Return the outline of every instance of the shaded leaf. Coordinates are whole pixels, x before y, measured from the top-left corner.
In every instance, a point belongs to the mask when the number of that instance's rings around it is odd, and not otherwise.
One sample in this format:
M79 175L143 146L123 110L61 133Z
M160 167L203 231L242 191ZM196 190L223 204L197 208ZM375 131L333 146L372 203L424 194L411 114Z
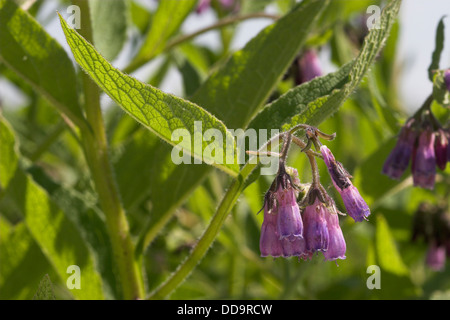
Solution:
M53 285L48 274L46 274L42 279L36 292L34 296L33 295L33 300L55 300L55 296L53 288Z
M30 84L35 90L41 94L74 122L79 125L84 125L84 119L78 102L76 77L73 65L65 51L57 41L51 37L37 21L31 16L16 5L14 1L0 0L0 61L13 70Z
M96 48L107 60L111 60L115 58L122 48L126 40L127 32L127 4L125 0L117 0L109 1L106 6L102 0L90 0L89 6L92 23L93 40Z

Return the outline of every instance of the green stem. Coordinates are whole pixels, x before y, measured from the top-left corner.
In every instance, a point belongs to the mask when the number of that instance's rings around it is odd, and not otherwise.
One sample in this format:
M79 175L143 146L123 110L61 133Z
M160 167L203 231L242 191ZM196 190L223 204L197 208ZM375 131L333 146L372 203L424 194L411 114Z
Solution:
M242 169L239 175L233 181L230 187L221 202L209 225L194 248L186 259L170 277L169 279L153 292L149 295L148 299L164 299L184 281L204 256L219 232L226 218L233 207L244 188L246 179L247 179L252 171L256 168L257 164L253 164L247 163Z
M100 93L99 89L86 73L82 73L82 78L84 90L86 120L91 128L80 130L85 154L98 195L100 204L105 215L107 227L118 271L123 292L123 298L128 299L138 299L144 297L144 292L142 279L138 265L134 258L134 245L131 239L128 223L113 176L112 170L108 154L108 148L106 136L100 104ZM92 33L90 21L88 0L75 0L74 3L80 7L82 23L83 28L79 31L88 41L92 42Z

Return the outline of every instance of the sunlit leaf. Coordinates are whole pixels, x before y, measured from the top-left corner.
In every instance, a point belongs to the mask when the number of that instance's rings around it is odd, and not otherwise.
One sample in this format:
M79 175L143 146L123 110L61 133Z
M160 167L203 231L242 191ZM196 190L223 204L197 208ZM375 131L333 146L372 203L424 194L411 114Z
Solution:
M125 74L115 68L107 61L80 35L68 26L62 17L60 20L68 42L78 63L111 98L136 120L164 140L169 143L185 150L195 157L213 165L233 175L239 170L236 162L227 160L229 155L234 160L235 154L233 137L222 122L196 104L173 95L167 94L156 88L141 82L136 79ZM176 141L172 141L172 135L176 129L184 130L189 136L181 135ZM203 138L210 128L221 136L211 136L212 142L205 141ZM212 152L206 150L215 150L216 154Z

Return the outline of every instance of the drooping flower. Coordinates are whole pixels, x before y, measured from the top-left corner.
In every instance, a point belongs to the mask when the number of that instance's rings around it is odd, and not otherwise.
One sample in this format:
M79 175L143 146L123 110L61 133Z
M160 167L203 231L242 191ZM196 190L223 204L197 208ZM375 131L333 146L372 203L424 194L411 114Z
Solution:
M301 218L300 213L299 207L296 200L294 188L290 187L288 188L284 188L280 186L275 195L276 195L278 212L277 223L277 229L280 239L286 238L290 241L294 241L296 237L297 238L303 238L303 223Z
M371 212L369 207L360 194L358 190L355 186L351 185L351 186L343 190L341 194L342 198L348 214L357 222L360 222L367 219Z
M269 209L269 203L265 203L264 208L264 220L261 228L260 243L260 248L261 256L264 257L270 256L277 257L281 256L283 253L282 247L277 232L276 221L277 223L277 216L276 207Z
M407 168L411 157L412 157L414 146L416 142L417 138L417 131L413 128L414 120L410 120L401 130L400 135L394 148L391 152L384 164L382 171L382 173L388 176L393 179L399 179L403 173Z
M414 156L412 168L413 182L415 186L419 186L423 188L432 189L434 188L436 171L436 159L434 147L435 141L435 134L431 128L427 128L420 134L417 148Z
M448 150L449 146L448 142L448 138L445 131L442 128L437 131L434 148L436 160L436 164L441 170L445 170L446 165L448 161Z
M311 252L322 251L327 251L329 244L329 233L328 231L326 215L330 214L327 209L324 203L321 202L317 196L313 204L309 205L305 208L303 213L304 225L304 236L306 243L306 249Z
M261 228L260 245L261 257L270 256L277 257L281 256L286 257L295 256L302 257L305 253L305 243L303 237L303 223L298 205L296 199L296 192L292 182L291 176L282 168L277 176L268 192L266 193L264 207L264 220ZM293 176L294 180L298 180L298 177Z
M331 214L326 215L327 226L328 230L329 238L329 243L327 251L323 253L325 260L330 261L341 259L346 259L345 253L346 251L346 244L341 228L340 229L338 214L329 213Z
M334 156L328 148L324 144L319 148L322 154L325 162L332 181L336 189L341 196L348 214L356 221L359 222L367 219L370 214L370 209L360 194L358 190L352 183L349 175L340 162L336 161Z

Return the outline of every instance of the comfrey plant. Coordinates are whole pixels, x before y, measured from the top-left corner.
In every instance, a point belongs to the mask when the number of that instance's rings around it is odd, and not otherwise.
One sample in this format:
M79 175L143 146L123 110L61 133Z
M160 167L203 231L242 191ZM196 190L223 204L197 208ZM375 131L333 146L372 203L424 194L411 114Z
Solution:
M337 208L334 201L320 182L316 157L324 160L334 186L341 196L348 214L357 222L365 220L370 214L370 209L350 180L350 176L340 162L336 161L332 153L325 145L321 145L319 137L329 140L334 139L335 135L328 135L311 126L305 125L298 125L291 130L282 134L283 145L279 158L279 170L264 198L264 220L261 228L260 245L261 256L284 257L296 256L304 260L311 259L315 252L322 252L326 261L345 259L346 243L339 222L339 214L343 215ZM296 169L286 167L286 159L291 142L302 148L303 152L308 156L312 171L312 183L301 184ZM302 129L306 132L306 142L292 134L295 130ZM317 152L310 149L313 144ZM301 194L305 195L299 200Z

